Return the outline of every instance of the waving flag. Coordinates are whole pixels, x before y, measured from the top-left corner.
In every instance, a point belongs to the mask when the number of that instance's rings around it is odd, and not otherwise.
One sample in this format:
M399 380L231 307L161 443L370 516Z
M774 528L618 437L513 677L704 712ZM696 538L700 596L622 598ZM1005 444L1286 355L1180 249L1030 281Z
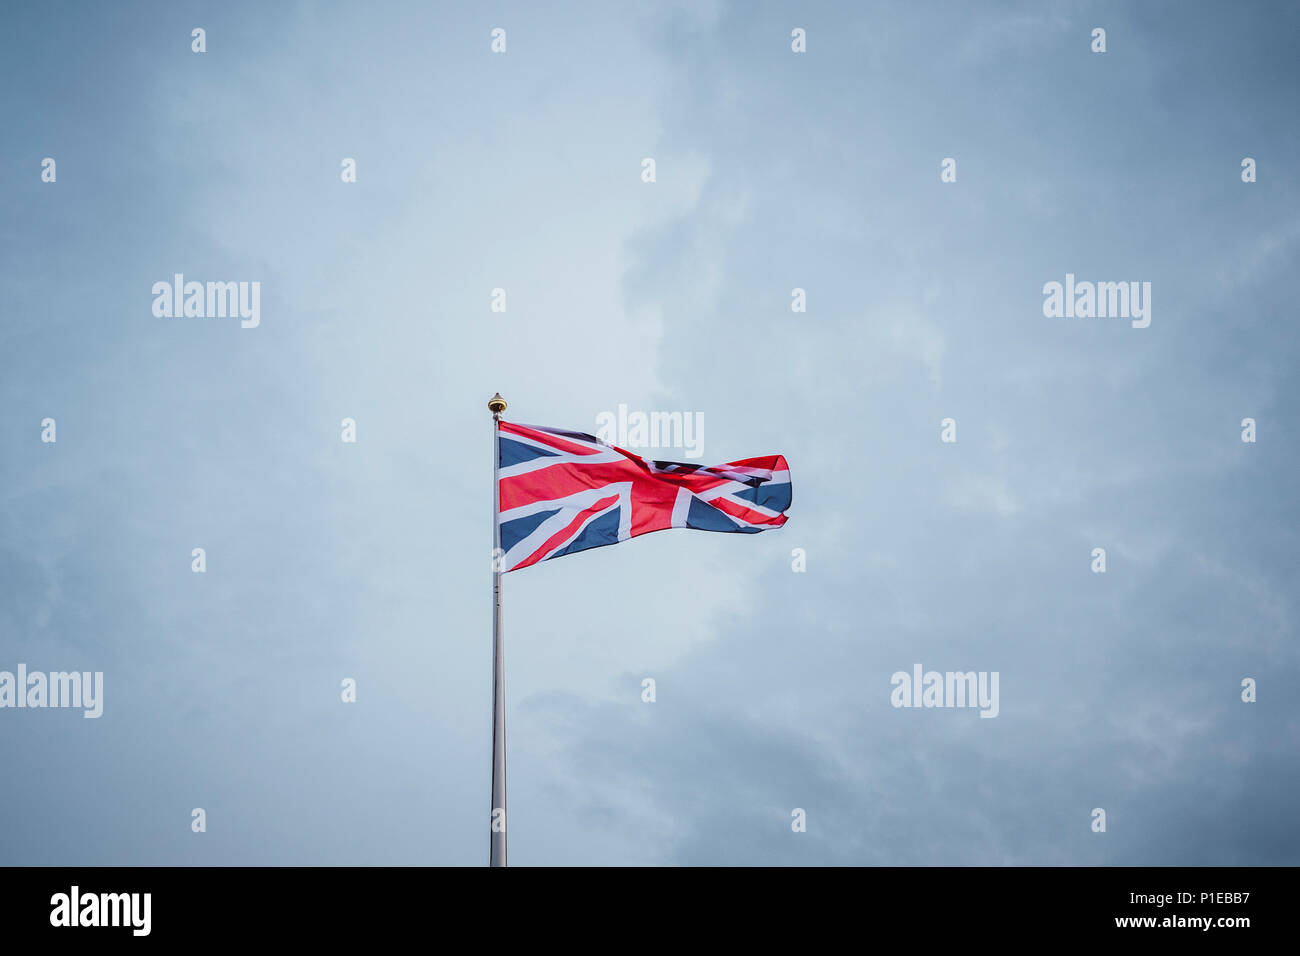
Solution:
M784 525L791 500L790 474L785 459L778 455L740 460L713 467L673 462L646 460L584 433L545 427L520 425L498 420L499 546L504 553L502 571L516 570L552 558L623 541L638 535L671 528L752 534Z

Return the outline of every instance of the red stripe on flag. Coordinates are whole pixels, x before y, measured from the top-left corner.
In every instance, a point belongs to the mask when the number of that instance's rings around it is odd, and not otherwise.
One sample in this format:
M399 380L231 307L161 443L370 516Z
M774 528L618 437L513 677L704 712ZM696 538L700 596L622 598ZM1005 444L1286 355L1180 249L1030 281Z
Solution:
M513 570L529 566L539 561L576 532L586 520L618 501L618 495L614 495L603 499L578 514L567 526L550 537L547 541L525 560L514 566Z
M605 462L589 465L570 462L561 462L554 465L513 476L502 477L500 481L500 507L503 512L534 502L561 499L588 489L602 489L610 483L642 480L643 472L626 462Z
M724 497L720 496L707 502L730 516L746 521L751 524L758 524L778 526L785 523L787 517L781 514L774 517L741 505Z
M532 439L564 452L577 455L592 455L601 454L600 450L570 442L550 433L532 429L502 421L499 425L501 431Z

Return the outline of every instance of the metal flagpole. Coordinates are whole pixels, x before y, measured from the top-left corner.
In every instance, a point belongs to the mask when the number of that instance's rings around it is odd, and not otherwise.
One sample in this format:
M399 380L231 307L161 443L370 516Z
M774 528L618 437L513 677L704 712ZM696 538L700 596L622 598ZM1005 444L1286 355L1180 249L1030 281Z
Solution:
M504 655L501 592L501 581L504 558L500 548L499 496L499 421L508 404L497 392L487 405L493 415L494 490L493 495L493 550L492 554L493 600L493 745L491 798L492 806L490 829L490 867L507 866L506 841L506 780Z

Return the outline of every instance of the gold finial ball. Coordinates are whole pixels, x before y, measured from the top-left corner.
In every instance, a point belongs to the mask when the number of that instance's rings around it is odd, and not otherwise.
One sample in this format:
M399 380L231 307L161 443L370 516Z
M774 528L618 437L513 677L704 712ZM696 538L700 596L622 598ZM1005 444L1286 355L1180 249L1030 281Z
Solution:
M488 405L490 411L494 414L501 414L507 409L507 403L498 392L489 400Z

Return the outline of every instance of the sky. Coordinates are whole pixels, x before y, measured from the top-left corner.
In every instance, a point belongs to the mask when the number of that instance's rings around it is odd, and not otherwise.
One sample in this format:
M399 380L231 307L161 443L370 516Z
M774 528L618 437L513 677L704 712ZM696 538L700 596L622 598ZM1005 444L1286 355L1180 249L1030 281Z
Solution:
M795 488L787 526L758 536L672 531L547 562L504 576L511 865L1251 865L1300 863L1300 696L1296 270L1299 239L1296 6L1279 3L681 3L41 3L0 13L0 398L0 670L103 672L103 711L0 708L0 864L485 865L488 851L491 719L491 394L506 396L508 420L588 431L618 406L701 416L704 464L783 453ZM999 675L997 717L966 707L894 707L892 676L916 667ZM260 282L260 319L156 316L154 283L186 280ZM1077 281L1150 283L1150 321L1045 315L1045 284Z

